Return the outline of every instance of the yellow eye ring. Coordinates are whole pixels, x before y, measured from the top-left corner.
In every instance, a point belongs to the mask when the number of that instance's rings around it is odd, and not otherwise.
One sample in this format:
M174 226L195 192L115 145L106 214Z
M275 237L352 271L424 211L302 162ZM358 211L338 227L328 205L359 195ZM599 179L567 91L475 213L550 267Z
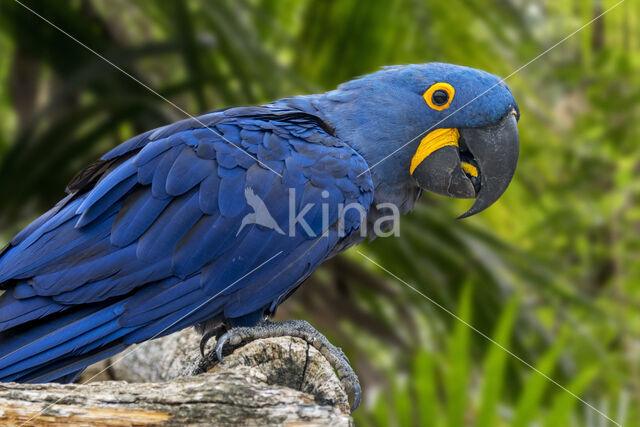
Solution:
M449 107L455 95L455 90L450 84L442 82L432 84L423 95L423 97L429 107L438 111L441 111Z

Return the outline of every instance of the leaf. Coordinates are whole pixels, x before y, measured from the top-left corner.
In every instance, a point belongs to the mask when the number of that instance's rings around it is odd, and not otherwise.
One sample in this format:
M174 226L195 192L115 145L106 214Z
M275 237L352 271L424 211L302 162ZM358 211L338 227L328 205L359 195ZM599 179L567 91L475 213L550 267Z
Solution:
M421 347L417 352L414 358L411 383L412 383L417 409L419 424L425 426L434 426L438 425L437 420L441 419L440 406L436 387L437 383L435 364L435 359L431 353Z
M455 325L452 338L449 343L448 352L448 363L447 388L446 392L447 398L447 416L448 426L453 427L463 427L468 401L468 395L467 388L469 383L470 365L470 338L471 330L468 325L463 322L471 323L471 303L472 287L467 284L464 288L460 298L459 308L457 315L463 321L458 321Z
M544 426L551 427L566 425L570 424L572 413L576 406L583 405L576 397L563 390L558 390L553 400L551 410L545 419ZM589 385L599 373L600 366L594 365L583 370L566 388L576 395L580 396L581 394Z
M476 427L490 427L495 425L498 413L498 406L505 381L505 372L508 360L512 357L504 349L500 347L509 348L510 339L515 323L517 312L519 305L519 298L513 297L506 306L502 313L495 332L493 338L500 346L492 343L486 356L485 355L484 366L482 373L483 383L480 393L480 403L475 423Z
M551 348L546 351L535 366L535 370L530 371L528 380L524 384L523 391L517 403L514 417L511 425L514 427L522 427L529 426L531 423L540 418L541 414L540 408L544 393L547 388L552 387L557 388L557 386L551 382L550 377L556 365L558 358L564 349L566 340L564 336L560 336L556 341Z

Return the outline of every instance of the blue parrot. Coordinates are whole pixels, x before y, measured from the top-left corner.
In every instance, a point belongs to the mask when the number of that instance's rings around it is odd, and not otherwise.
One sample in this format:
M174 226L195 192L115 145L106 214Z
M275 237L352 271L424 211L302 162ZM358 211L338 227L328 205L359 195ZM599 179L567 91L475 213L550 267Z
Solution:
M343 353L304 321L268 322L268 318L322 262L355 244L387 232L391 226L376 223L412 209L424 190L452 197L477 199L465 216L480 212L498 199L512 180L518 156L518 107L508 87L498 77L476 69L440 63L388 67L343 84L331 92L282 99L266 105L223 109L154 129L126 141L80 172L69 184L66 197L14 237L0 253L0 371L0 382L72 382L88 365L122 351L126 347L195 325L203 335L202 348L210 337L217 336L216 352L221 359L223 348L260 337L289 335L302 337L321 350L337 370L357 406L361 394L358 381Z

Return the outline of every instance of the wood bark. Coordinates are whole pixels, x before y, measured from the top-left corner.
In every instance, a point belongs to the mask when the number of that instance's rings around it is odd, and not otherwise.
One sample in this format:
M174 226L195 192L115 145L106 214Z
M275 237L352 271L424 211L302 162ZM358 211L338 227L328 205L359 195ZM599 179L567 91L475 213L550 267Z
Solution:
M347 397L333 369L322 355L302 340L288 337L274 338L253 341L227 355L221 365L210 353L202 360L198 347L199 338L193 331L189 330L131 348L109 360L88 369L76 385L0 383L0 425L60 425L70 423L74 425L232 425L349 425L350 421Z

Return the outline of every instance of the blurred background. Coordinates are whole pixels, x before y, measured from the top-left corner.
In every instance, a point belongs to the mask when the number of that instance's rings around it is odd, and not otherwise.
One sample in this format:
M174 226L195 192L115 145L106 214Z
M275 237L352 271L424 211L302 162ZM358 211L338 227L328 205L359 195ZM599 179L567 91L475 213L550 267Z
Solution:
M628 0L507 80L521 108L521 158L514 181L497 205L469 220L455 220L471 203L426 195L417 210L402 220L401 237L380 239L359 249L441 306L433 304L352 250L326 263L278 312L278 318L306 318L347 352L364 386L364 404L354 415L357 425L514 426L614 425L539 373L546 375L622 425L640 425L640 2ZM42 1L24 3L193 115L226 106L256 104L291 95L326 91L347 80L386 65L443 61L475 67L505 77L616 3L617 0L470 0L302 1L292 0L180 1L122 0ZM0 245L59 199L70 177L108 149L140 132L184 118L183 114L11 0L0 0ZM490 337L513 353L509 355L480 334ZM472 324L475 332L441 308ZM513 354L540 370L536 373Z

